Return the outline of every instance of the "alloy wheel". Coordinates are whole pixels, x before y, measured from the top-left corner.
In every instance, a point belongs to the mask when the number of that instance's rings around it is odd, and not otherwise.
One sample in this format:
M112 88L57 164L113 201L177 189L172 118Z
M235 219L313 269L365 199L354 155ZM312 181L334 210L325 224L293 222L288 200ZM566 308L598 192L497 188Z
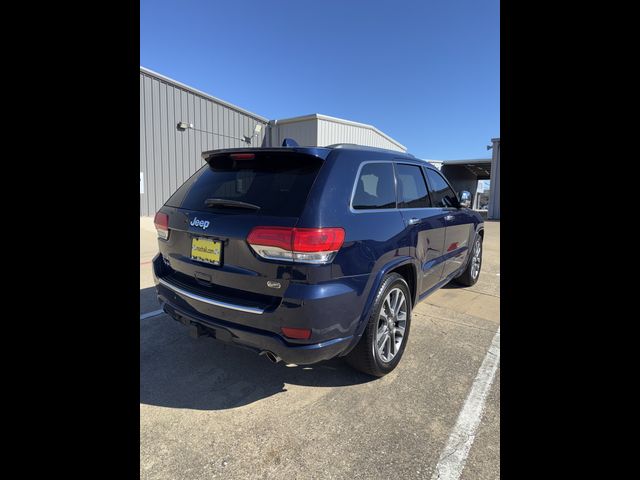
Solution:
M383 362L388 363L395 357L399 350L404 339L407 319L407 301L404 292L399 288L393 288L387 295L381 307L378 320L375 344L375 349L379 357Z

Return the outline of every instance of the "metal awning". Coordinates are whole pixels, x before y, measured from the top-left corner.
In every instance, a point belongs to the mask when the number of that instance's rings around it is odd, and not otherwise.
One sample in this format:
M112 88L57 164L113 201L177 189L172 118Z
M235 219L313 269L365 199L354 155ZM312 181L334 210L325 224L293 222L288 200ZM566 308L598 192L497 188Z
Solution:
M453 166L465 168L478 177L479 180L483 180L490 179L491 173L491 159L463 159L461 160L442 160L442 166Z

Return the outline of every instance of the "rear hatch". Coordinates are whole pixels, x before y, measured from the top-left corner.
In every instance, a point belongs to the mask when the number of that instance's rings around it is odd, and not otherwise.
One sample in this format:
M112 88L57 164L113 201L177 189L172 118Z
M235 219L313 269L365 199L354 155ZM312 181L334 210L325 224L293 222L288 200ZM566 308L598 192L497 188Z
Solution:
M167 239L159 239L160 252L169 265L163 272L172 283L199 294L246 306L258 307L267 311L277 308L291 279L304 280L304 266L261 258L248 245L247 238L253 227L260 226L295 227L304 207L310 190L323 163L323 157L289 149L262 149L253 151L243 150L215 152L206 158L208 163L179 188L160 211L168 215L169 234Z

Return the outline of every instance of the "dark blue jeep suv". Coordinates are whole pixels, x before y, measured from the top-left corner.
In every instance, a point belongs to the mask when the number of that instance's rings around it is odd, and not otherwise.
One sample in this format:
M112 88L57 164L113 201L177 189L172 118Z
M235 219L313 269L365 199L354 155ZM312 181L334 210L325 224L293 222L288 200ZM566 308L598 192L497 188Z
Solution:
M409 339L412 309L416 303L453 279L466 287L477 282L481 265L483 226L482 217L468 208L470 193L462 191L459 199L445 178L433 167L409 154L375 148L344 144L327 147L295 147L216 150L202 153L206 164L187 180L154 216L159 239L159 253L152 262L159 301L168 314L188 327L194 336L207 335L221 341L255 350L274 362L309 364L343 355L351 366L374 376L382 376L397 367Z

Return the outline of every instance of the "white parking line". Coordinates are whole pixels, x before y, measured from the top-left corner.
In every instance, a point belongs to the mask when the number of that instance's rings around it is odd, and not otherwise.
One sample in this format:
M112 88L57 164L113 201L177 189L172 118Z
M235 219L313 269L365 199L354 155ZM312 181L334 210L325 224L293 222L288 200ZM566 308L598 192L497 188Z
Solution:
M140 315L140 320L141 320L152 317L157 316L164 313L164 311L162 310L157 310L155 311L149 312L142 315Z
M481 421L486 399L495 376L500 357L500 326L497 331L475 379L455 425L441 454L435 471L431 480L458 480L464 468L467 456L475 438L476 430Z

